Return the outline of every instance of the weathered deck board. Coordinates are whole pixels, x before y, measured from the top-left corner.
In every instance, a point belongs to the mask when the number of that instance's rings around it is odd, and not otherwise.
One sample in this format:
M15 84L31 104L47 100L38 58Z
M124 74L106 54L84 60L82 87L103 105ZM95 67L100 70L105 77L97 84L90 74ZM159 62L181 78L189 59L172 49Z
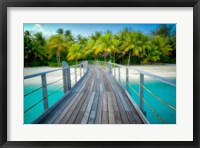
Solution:
M92 93L94 81L95 77L94 77L89 81L88 82L88 86L87 87L88 89L85 93L84 97L83 97L85 101L84 102L80 109L79 113L78 114L74 123L76 124L80 124L84 115L84 113L86 109L88 103L91 95Z
M63 100L60 104L49 113L48 116L47 116L40 121L39 123L52 124L58 117L66 107L71 101L73 98L77 93L77 91L81 91L84 87L84 83L86 83L87 77L90 77L93 71L92 69L91 71L81 83L76 88L71 90L71 91L67 96L67 98Z
M108 117L109 121L109 124L115 124L115 120L113 108L113 104L110 92L107 93L108 103L108 115L109 119Z
M138 124L142 124L143 122L140 117L133 105L131 103L128 97L122 88L114 78L104 69L99 66L93 66L91 65L88 73L78 85L73 88L62 102L56 106L53 110L42 119L39 123L43 124L47 123L52 124Z

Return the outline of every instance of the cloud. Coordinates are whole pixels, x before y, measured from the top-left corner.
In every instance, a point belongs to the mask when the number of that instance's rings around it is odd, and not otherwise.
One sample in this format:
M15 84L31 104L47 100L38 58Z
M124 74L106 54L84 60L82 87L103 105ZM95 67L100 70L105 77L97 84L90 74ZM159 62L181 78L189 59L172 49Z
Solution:
M37 32L45 32L45 30L41 24L35 24L33 30L35 30Z
M35 24L32 29L32 33L34 34L38 32L42 32L45 38L47 38L54 34L54 31L51 30L47 28L45 28L45 26L41 24Z

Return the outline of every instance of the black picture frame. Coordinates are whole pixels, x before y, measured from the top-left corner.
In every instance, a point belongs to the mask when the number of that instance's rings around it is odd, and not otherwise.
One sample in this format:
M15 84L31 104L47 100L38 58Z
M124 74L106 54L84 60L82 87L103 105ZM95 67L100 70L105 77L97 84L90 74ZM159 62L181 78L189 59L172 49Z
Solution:
M200 68L198 68L200 65L200 54L199 50L200 46L200 4L199 0L94 0L31 0L1 0L0 3L0 67L0 146L3 147L45 147L84 147L171 147L169 148L178 147L182 147L186 148L193 147L200 147L200 138L199 133L200 130L199 125L200 115L199 86L200 82L199 81ZM91 7L193 7L193 128L193 136L194 138L192 142L186 141L148 141L132 141L124 142L120 141L116 142L109 141L105 142L105 141L98 142L92 141L93 142L87 141L83 142L73 141L64 142L44 141L7 141L7 8L10 7L86 7Z

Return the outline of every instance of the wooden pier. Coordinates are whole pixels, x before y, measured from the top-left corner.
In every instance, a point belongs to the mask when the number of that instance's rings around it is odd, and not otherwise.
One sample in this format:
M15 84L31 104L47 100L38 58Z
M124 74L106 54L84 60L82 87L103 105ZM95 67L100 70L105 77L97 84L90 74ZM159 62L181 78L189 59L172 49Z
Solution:
M47 114L38 120L37 119L37 123L42 124L140 124L147 123L142 115L138 113L137 109L135 108L130 99L127 95L123 89L118 83L112 76L108 74L108 72L98 66L90 65L87 73L81 82L72 89L62 100L62 101L58 104Z
M160 122L165 124L167 123L164 118L160 116L156 110L149 104L144 95L144 90L154 97L158 101L172 110L176 112L176 108L149 90L145 85L144 80L145 82L144 76L146 76L154 79L171 86L176 90L176 82L153 74L151 73L134 68L121 65L115 63L100 61L94 61L89 64L87 60L77 65L69 66L64 60L62 63L62 68L45 72L38 73L26 76L24 76L24 80L36 77L41 77L41 87L38 88L24 95L26 97L42 89L42 94L43 98L25 110L24 114L35 108L38 104L43 103L44 111L39 117L35 119L32 123L37 124L147 124L149 123L145 116L144 103L160 121ZM49 97L63 88L64 94L53 106L49 106ZM62 77L55 81L47 84L47 79L46 75L57 71L62 71ZM49 94L48 93L48 87L53 84L58 82L62 80L62 86ZM134 100L130 95L131 90L137 96L139 100L137 105ZM132 82L138 85L139 90L135 90L131 84Z

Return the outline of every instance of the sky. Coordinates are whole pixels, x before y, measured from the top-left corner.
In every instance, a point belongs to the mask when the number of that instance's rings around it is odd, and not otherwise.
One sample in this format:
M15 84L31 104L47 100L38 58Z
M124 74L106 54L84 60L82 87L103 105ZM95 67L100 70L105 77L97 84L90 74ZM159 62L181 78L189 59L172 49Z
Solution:
M42 32L45 37L47 38L52 35L56 33L57 29L61 28L65 30L71 30L72 34L75 36L79 35L79 34L86 37L96 32L96 31L105 32L108 30L109 30L113 33L117 33L126 27L134 31L140 31L144 33L145 34L149 34L159 26L161 24L24 24L24 31L28 30L29 31L33 34L37 32ZM176 26L174 23L174 28L176 28Z

